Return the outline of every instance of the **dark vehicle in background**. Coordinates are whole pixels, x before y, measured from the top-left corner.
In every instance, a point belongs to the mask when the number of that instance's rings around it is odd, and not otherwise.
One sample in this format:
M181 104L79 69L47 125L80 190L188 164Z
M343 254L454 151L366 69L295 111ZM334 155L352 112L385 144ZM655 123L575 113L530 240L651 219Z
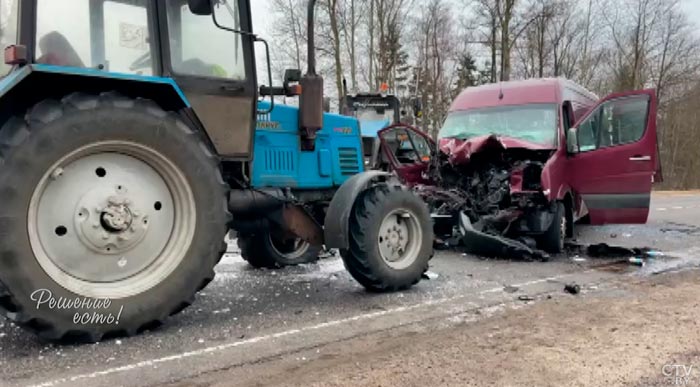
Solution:
M550 253L563 251L565 237L573 237L575 221L584 221L593 224L628 223L645 223L648 216L652 183L660 179L656 126L656 96L652 89L610 95L600 100L592 93L570 81L562 79L534 79L468 88L454 100L436 141L417 129L403 124L380 131L382 151L394 171L430 204L434 219L448 222L442 233L456 232L464 243L497 254L510 250L529 253L535 252L535 246ZM413 158L407 158L398 143L407 135L415 146ZM431 150L426 162L426 148Z

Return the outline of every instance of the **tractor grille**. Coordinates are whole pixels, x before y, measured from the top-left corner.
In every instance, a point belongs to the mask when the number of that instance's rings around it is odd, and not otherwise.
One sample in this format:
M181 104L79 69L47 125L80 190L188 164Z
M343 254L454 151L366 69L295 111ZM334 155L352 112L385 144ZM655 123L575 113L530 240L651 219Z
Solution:
M354 148L338 148L339 157L339 161L340 169L342 175L353 175L359 173L358 151Z
M269 149L265 153L265 168L268 172L279 173L293 173L295 170L295 165L294 152L291 150Z

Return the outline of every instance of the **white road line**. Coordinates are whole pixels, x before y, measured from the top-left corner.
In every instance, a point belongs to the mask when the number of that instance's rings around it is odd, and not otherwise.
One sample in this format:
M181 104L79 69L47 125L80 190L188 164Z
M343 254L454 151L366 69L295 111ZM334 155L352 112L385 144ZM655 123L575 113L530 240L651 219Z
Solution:
M665 211L668 209L664 208L657 208L657 211Z
M159 358L153 359L118 367L111 368L87 374L82 374L41 383L29 387L53 387L65 383L72 383L82 380L91 379L153 366L154 365L218 352L233 348L249 345L320 329L341 325L347 323L370 319L387 315L404 312L424 307L442 304L475 295L473 294L466 294L453 297L426 301L418 304L358 315L342 319L335 320L314 325L234 342ZM511 285L520 288L541 283L559 280L566 277L589 272L593 270L544 278ZM485 294L503 291L503 287L498 287L481 291L475 294Z
M682 209L685 207L679 206L674 206L670 208L673 208L671 209L678 210Z

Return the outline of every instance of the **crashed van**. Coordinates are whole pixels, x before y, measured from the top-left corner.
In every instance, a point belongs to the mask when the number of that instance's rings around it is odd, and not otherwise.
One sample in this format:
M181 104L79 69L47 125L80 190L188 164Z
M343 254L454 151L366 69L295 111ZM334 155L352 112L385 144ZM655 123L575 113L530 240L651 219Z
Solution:
M430 205L438 234L458 239L467 247L484 254L518 254L533 257L542 257L563 251L565 238L573 236L575 222L586 222L592 224L645 223L648 216L652 183L661 179L656 126L656 93L651 89L609 95L602 99L573 82L562 79L534 79L467 88L454 100L436 141L416 128L400 124L385 129L379 133L381 148L380 167L391 169Z

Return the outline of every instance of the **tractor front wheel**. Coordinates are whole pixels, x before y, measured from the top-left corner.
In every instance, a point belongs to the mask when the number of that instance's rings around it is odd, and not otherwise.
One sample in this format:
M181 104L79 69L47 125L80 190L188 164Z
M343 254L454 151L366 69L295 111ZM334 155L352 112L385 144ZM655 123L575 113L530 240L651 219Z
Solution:
M371 187L361 193L355 202L350 221L350 249L340 251L345 265L352 276L367 289L373 291L392 291L406 289L419 282L422 276L428 269L428 265L433 253L433 225L427 206L421 199L401 187L382 184Z
M224 237L229 219L226 202L228 188L221 176L217 160L198 134L181 121L176 114L164 111L152 101L128 98L112 93L99 95L72 94L60 101L45 100L28 111L24 119L13 118L0 129L0 152L4 162L0 171L0 281L7 292L0 294L0 312L18 324L49 340L97 341L106 336L132 335L159 325L169 316L180 311L193 302L195 293L211 281L214 275L213 269L225 251Z

